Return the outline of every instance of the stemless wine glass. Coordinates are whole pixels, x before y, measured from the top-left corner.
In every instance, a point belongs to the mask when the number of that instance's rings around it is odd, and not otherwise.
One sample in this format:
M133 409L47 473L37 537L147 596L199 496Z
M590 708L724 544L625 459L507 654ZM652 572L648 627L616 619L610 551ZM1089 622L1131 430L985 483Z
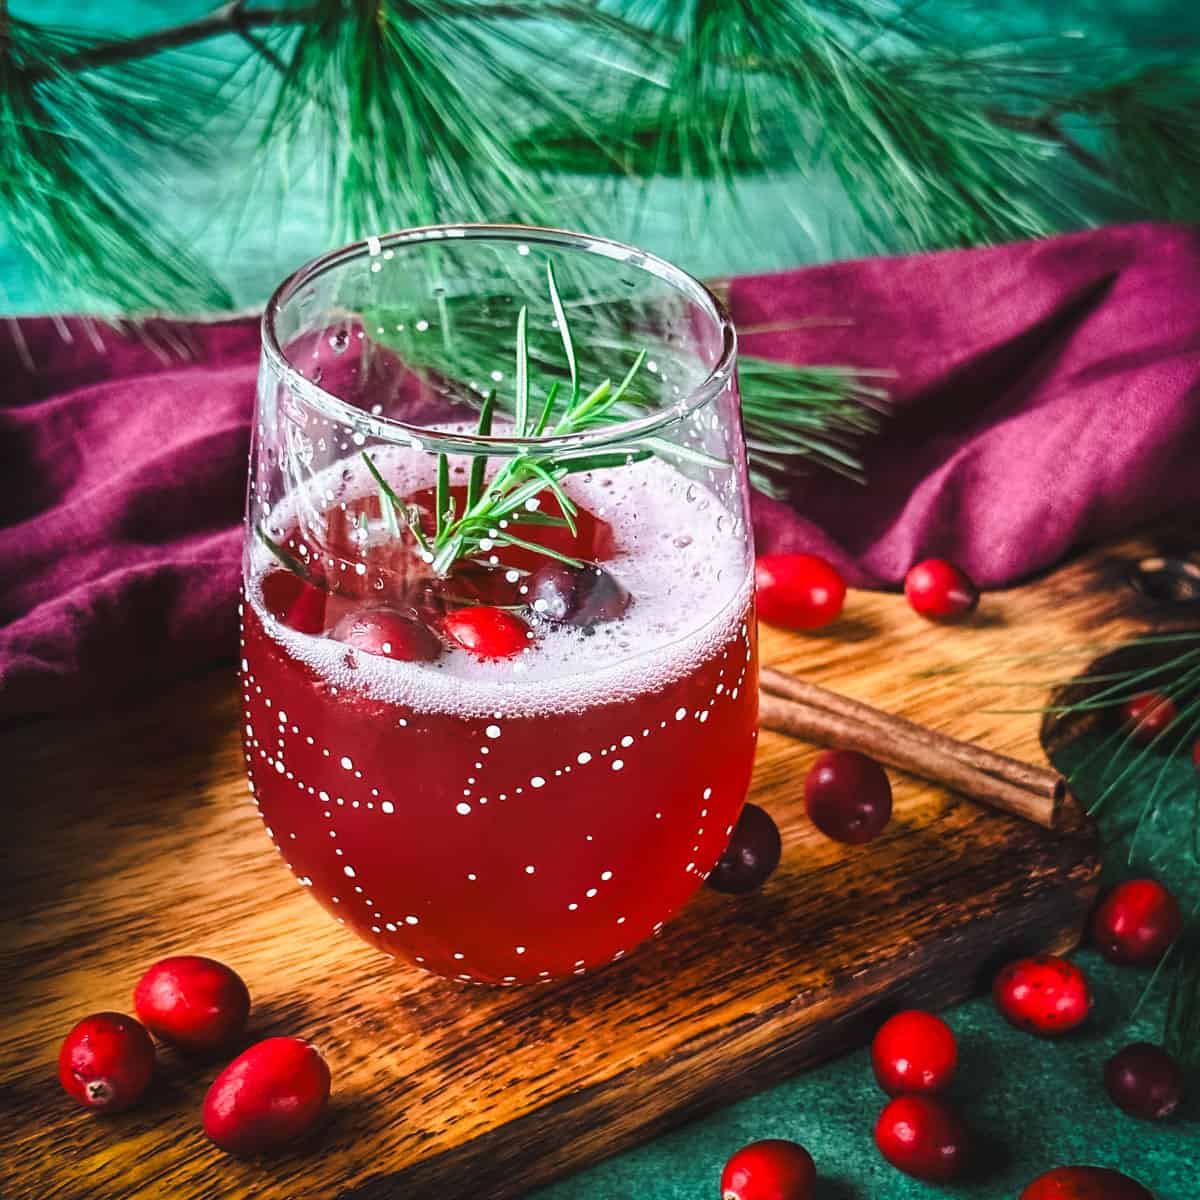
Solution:
M313 261L281 285L266 308L246 518L242 631L245 752L254 802L287 865L333 915L380 949L461 981L513 984L576 975L623 956L682 907L722 853L747 793L756 737L756 650L746 469L735 374L735 332L718 302L697 280L650 254L584 234L511 226L440 226L369 238Z

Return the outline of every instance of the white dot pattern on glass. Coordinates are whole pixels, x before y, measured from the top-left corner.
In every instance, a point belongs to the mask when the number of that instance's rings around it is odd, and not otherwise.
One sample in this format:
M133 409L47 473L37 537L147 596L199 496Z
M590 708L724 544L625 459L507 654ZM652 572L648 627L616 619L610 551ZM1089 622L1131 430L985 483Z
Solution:
M253 677L249 660L244 660L244 696L248 713L258 705L275 710L272 716L271 742L264 745L256 734L254 720L247 720L245 731L248 764L251 770L250 791L257 805L255 768L260 765L296 783L299 799L293 791L293 803L298 803L306 795L312 798L306 803L323 806L320 815L327 821L333 822L335 813L357 811L379 815L375 819L397 818L398 800L381 797L381 788L368 786L374 781L363 778L371 769L365 760L357 766L350 755L341 754L333 745L321 746L319 738L302 730L289 712L278 709L271 696L263 696L262 682ZM636 755L662 753L654 747L655 735L673 723L693 722L702 726L721 697L734 702L744 682L749 658L749 644L744 625L740 636L747 649L744 662L730 661L728 648L721 656L723 662L721 680L711 686L710 697L698 707L677 705L664 714L664 719L650 721L642 730L613 731L604 744L583 749L573 748L568 762L547 763L540 773L528 776L522 785L507 792L493 791L495 781L488 789L493 799L501 801L500 812L511 797L521 797L524 789L529 789L527 803L536 795L556 804L569 803L574 781L571 772L594 774L597 766L606 766L615 773L637 766ZM504 717L497 711L493 721L479 724L475 737L480 740L470 746L475 753L463 763L463 800L451 802L456 812L464 817L465 827L493 810L487 807L488 796L476 794L495 776L491 773L491 751L503 745ZM424 964L430 961L428 950L416 955L404 941L405 936L422 936L424 926L413 912L389 912L387 902L375 907L361 885L355 887L350 902L362 906L361 914L353 923L384 939L393 937L411 958ZM591 878L580 877L577 895L564 898L564 918L569 914L583 916L583 910L601 912L591 906L612 906L614 901L605 899L609 888L616 887L614 871L606 865L602 870L592 869ZM553 972L536 960L538 950L535 942L523 941L511 953L535 960L526 968L523 961L521 972L500 977L506 984L532 978L548 979ZM326 787L320 789L305 779L306 770L293 764L293 753L289 753L290 737L296 737L299 745L312 748L308 755L320 754L314 767L321 775ZM620 959L631 945L662 928L662 921L637 929L635 920L623 943L605 959L595 961L591 966ZM517 871L531 889L542 888L542 862L525 863ZM710 849L690 855L684 869L696 875L704 874ZM336 864L345 880L355 880L360 870L352 852ZM339 796L329 790L334 781L327 773L330 767L349 774L348 786L337 784L348 795ZM612 928L620 926L623 931L632 919L625 912L609 907L606 919ZM456 960L467 969L457 974L464 981L479 982L470 975L469 950L465 946ZM477 871L462 872L462 887L482 887ZM270 835L279 847L281 838L295 839L294 831L273 829ZM339 827L327 828L330 838L324 845L343 853L337 846ZM314 887L314 871L302 875L295 871L300 886ZM589 968L589 962L575 959L574 973L582 973ZM386 881L372 881L371 890L386 893ZM326 894L327 902L343 907L343 897L330 897ZM547 881L560 879L562 873L552 870L546 873ZM705 802L713 796L713 787L703 788ZM403 716L396 721L396 728L406 728L408 723ZM696 839L704 837L704 825L696 825ZM653 814L655 821L662 822L666 813L660 810ZM350 791L360 782L365 790L354 794ZM645 750L633 751L633 746L649 742ZM556 970L560 972L569 969L561 964ZM592 843L594 838L588 833L585 841ZM711 854L715 860L721 846ZM728 666L734 669L726 678ZM413 931L411 935L405 935L406 928ZM486 891L481 894L487 904Z

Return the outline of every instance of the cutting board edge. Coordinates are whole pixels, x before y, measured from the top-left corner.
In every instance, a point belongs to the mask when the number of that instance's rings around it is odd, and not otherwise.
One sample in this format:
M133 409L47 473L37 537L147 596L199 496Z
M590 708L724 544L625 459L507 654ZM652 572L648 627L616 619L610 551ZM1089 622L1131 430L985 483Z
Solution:
M904 960L905 970L896 976L894 958L854 980L855 1001L840 1013L834 1026L836 1040L817 1043L813 1028L802 1022L788 1028L787 1015L800 996L744 1017L735 1026L665 1059L653 1059L557 1100L469 1143L425 1160L408 1169L376 1175L336 1194L335 1200L396 1200L403 1196L435 1194L449 1200L514 1200L569 1173L652 1139L680 1125L771 1087L791 1076L866 1044L884 1012L910 1006L937 1011L986 991L986 977L1007 957L1035 953L1066 953L1080 944L1088 915L1099 891L1100 858L1094 829L1072 837L1081 855L1065 869L1060 886L1045 888L1021 907L975 919L972 929L987 952L973 957L946 952L963 939L955 934L924 945ZM683 1089L647 1120L642 1109L637 1120L622 1126L604 1119L614 1100L627 1108L629 1093L659 1097L665 1084ZM784 1022L785 1049L754 1045L755 1032L774 1015ZM924 968L940 959L954 965L932 988L911 986L933 974ZM712 1072L704 1091L687 1090L699 1067L714 1062L725 1069ZM1057 923L1052 938L1037 937L1038 926L1052 917ZM845 1001L847 988L828 988L825 993Z

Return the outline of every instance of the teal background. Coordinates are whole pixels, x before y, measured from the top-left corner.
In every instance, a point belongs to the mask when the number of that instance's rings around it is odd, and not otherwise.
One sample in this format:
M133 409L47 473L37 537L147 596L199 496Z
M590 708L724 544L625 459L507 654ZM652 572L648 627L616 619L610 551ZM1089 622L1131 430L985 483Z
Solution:
M207 262L231 291L236 307L260 305L280 279L330 245L321 185L313 163L293 157L286 165L256 152L262 106L254 118L217 119L213 130L197 112L197 142L217 140L223 152L198 165L164 152L155 173L132 172L127 184L164 226L176 230L178 241ZM671 180L657 182L646 191L644 215L635 218L635 185L602 204L603 226L595 232L644 246L702 276L761 271L894 249L895 243L867 235L831 174L818 171L810 178L786 175L743 182L736 207L721 195L698 217L694 187ZM924 21L991 44L1022 39L1034 34L1084 34L1064 41L1063 54L1102 53L1106 47L1134 42L1150 54L1200 30L1200 4L1192 0L980 0L972 6L944 0L877 0L915 12ZM216 5L208 0L8 0L13 17L109 33L133 34L202 16ZM74 280L39 281L24 248L0 229L0 313L50 311L65 305L104 309L104 296L79 295ZM238 39L222 38L155 58L157 63L183 66L240 106L269 85L269 70L256 84L249 72L232 70L245 54ZM1096 220L1126 220L1135 212L1119 195L1076 190L1056 173L1053 186ZM560 190L588 191L593 182L564 178Z
M1141 1179L1160 1200L1196 1200L1200 1193L1200 1086L1180 1117L1154 1126L1124 1116L1110 1104L1100 1083L1104 1060L1128 1041L1160 1038L1164 1008L1162 987L1131 1017L1149 974L1110 967L1089 951L1078 958L1092 977L1099 1002L1085 1031L1055 1042L1037 1040L1007 1027L984 998L959 1006L946 1016L960 1038L963 1066L952 1094L985 1146L981 1176L951 1189L965 1200L1015 1200L1025 1182L1052 1166L1081 1162L1117 1167ZM947 1190L905 1179L878 1158L870 1132L884 1099L873 1082L866 1053L858 1051L540 1191L536 1200L691 1200L717 1196L719 1172L728 1155L745 1142L766 1137L796 1138L811 1150L820 1172L819 1200L908 1200L947 1195ZM157 181L130 181L154 197L156 207L232 286L238 305L257 305L281 276L326 247L320 190L312 173L295 172L286 193L262 183L252 150L254 128L241 134L241 150L201 169L172 161ZM701 274L773 269L880 249L859 230L832 184L782 179L749 185L741 198L746 216L717 205L700 236L680 227L678 184L664 184L652 194L651 217L636 228L619 202L611 210L613 226L597 232L635 239ZM1152 44L1200 31L1200 7L1192 0L1095 0L1070 5L1009 1L966 10L952 3L926 3L922 15L989 38L1039 31L1083 30L1098 43L1134 37ZM209 4L116 0L103 3L61 0L12 0L15 16L128 33L201 15ZM1169 800L1143 846L1154 868L1173 881L1196 886L1196 873L1177 851L1195 819L1198 785L1189 765L1181 764L1170 780ZM26 252L0 229L0 312L54 311L68 302L70 280L47 286L36 279ZM222 78L236 49L216 41L185 55L189 66ZM1150 773L1124 790L1106 818L1106 827L1139 804ZM1121 217L1119 197L1095 205L1096 217ZM1122 853L1112 853L1109 873L1122 871Z

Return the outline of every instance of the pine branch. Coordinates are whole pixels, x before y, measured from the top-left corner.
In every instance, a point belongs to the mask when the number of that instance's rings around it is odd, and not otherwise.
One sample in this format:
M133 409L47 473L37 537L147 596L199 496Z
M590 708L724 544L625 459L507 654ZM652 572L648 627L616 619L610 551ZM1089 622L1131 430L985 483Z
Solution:
M258 28L305 24L314 17L317 6L254 9L245 7L245 0L231 0L208 15L189 22L163 28L133 38L117 38L94 43L62 56L52 68L57 72L82 72L142 59L170 50L188 46L226 34L235 34Z
M1163 1041L1173 1055L1200 1067L1200 780L1192 760L1193 747L1200 738L1200 629L1144 634L1118 646L1099 644L1061 648L1039 655L1027 654L971 660L925 674L957 674L969 688L1036 689L1039 701L1052 688L1052 702L1028 708L987 709L1051 715L1046 746L1056 766L1064 772L1072 790L1096 817L1105 848L1105 872L1136 877L1153 876L1171 888L1191 922L1145 987L1143 999L1164 979L1169 979ZM1131 736L1120 717L1122 703L1145 691L1168 696L1178 712L1174 719L1149 745ZM1074 663L1084 654L1098 655L1084 674L1052 679L1013 678L1013 668L1057 664L1064 658ZM997 673L991 681L982 675L989 668Z
M1200 70L1195 61L1172 64L1157 64L1073 99L1072 108L1096 119L1109 146L1118 186L1136 198L1147 210L1174 221L1193 222L1200 219Z
M57 66L62 70L76 72L124 63L230 34L240 34L257 29L302 26L321 16L321 3L288 7L248 8L244 0L232 0L203 17L129 38L115 38L89 45L65 57ZM396 3L396 14L404 20L420 20L432 15L444 18L523 21L562 20L619 33L635 41L645 42L649 36L646 30L618 16L583 4L558 4L532 0L528 4L472 2L468 0L446 0L431 6L412 3ZM0 17L7 2L0 0Z
M80 38L69 31L37 27L9 18L0 42L0 205L21 246L60 294L102 296L114 312L137 313L171 306L195 312L229 304L227 295L182 248L181 239L155 231L155 223L113 171L116 163L151 173L166 151L183 141L188 130L178 108L186 89L168 92L156 71L130 67L123 75L65 76L57 71L57 61L80 46Z
M14 222L40 242L61 246L80 235L61 228L60 212L87 218L96 244L157 246L153 279L134 289L95 255L82 273L131 303L193 307L198 290L217 295L211 283L189 288L178 271L162 272L167 235L158 235L125 195L115 158L79 185L95 194L86 207L69 195L98 159L71 124L72 99L87 96L88 132L106 140L100 110L126 135L121 156L174 145L153 128L193 83L178 51L217 36L240 37L251 51L244 61L270 63L281 79L268 147L315 160L329 177L331 238L414 222L505 218L541 224L596 226L604 199L595 181L640 185L665 175L690 182L681 217L694 225L721 189L738 205L742 179L757 175L823 179L832 171L876 246L914 249L1034 236L1087 222L1068 197L1096 187L1150 215L1193 220L1200 208L1200 74L1183 55L1131 72L1126 49L1102 53L1066 39L1003 43L961 50L918 21L916 0L885 21L871 0L625 0L611 7L574 0L307 0L256 8L235 0L196 20L129 38L70 40L38 26L39 49L5 74L16 133L0 153L11 180L5 206L14 213L37 179L58 181L58 199ZM108 81L129 77L172 50L156 93L123 108ZM10 32L0 37L5 57L31 37ZM62 95L48 133L38 122ZM213 92L196 109L217 115Z
M798 471L814 466L860 481L863 477L856 446L876 430L887 407L888 372L870 372L842 366L799 366L743 355L739 361L739 382L752 481L762 492L778 496ZM412 311L426 311L413 297L400 307L382 305L363 313L363 329L372 340L395 352L406 368L428 374L467 406L476 407L497 388L499 408L513 412L505 387L512 342L512 306L499 291L494 299L481 294L463 302L447 296L418 328L412 322ZM632 316L628 297L610 298L598 293L593 285L564 291L578 358L577 372L596 378L618 379L627 370L630 339L643 346L660 375L679 354L669 341L670 330L659 328L652 312ZM574 377L555 335L546 334L554 312L545 312L532 324L525 344L530 370L570 391ZM656 374L650 371L626 392L613 414L626 418L643 415L658 403ZM529 294L528 280L514 281L520 294Z
M515 112L541 104L572 120L570 107L553 99L547 81L552 63L538 76L516 64L520 57L536 62L545 55L537 43L503 27L497 29L447 16L439 0L418 0L400 7L383 0L347 4L342 0L321 0L294 48L263 143L281 146L290 157L317 150L324 158L331 208L338 233L351 236L384 228L452 220L512 220L545 224L551 213L563 221L571 219L563 191L555 192L513 154L507 129L487 111L487 96L495 94Z

